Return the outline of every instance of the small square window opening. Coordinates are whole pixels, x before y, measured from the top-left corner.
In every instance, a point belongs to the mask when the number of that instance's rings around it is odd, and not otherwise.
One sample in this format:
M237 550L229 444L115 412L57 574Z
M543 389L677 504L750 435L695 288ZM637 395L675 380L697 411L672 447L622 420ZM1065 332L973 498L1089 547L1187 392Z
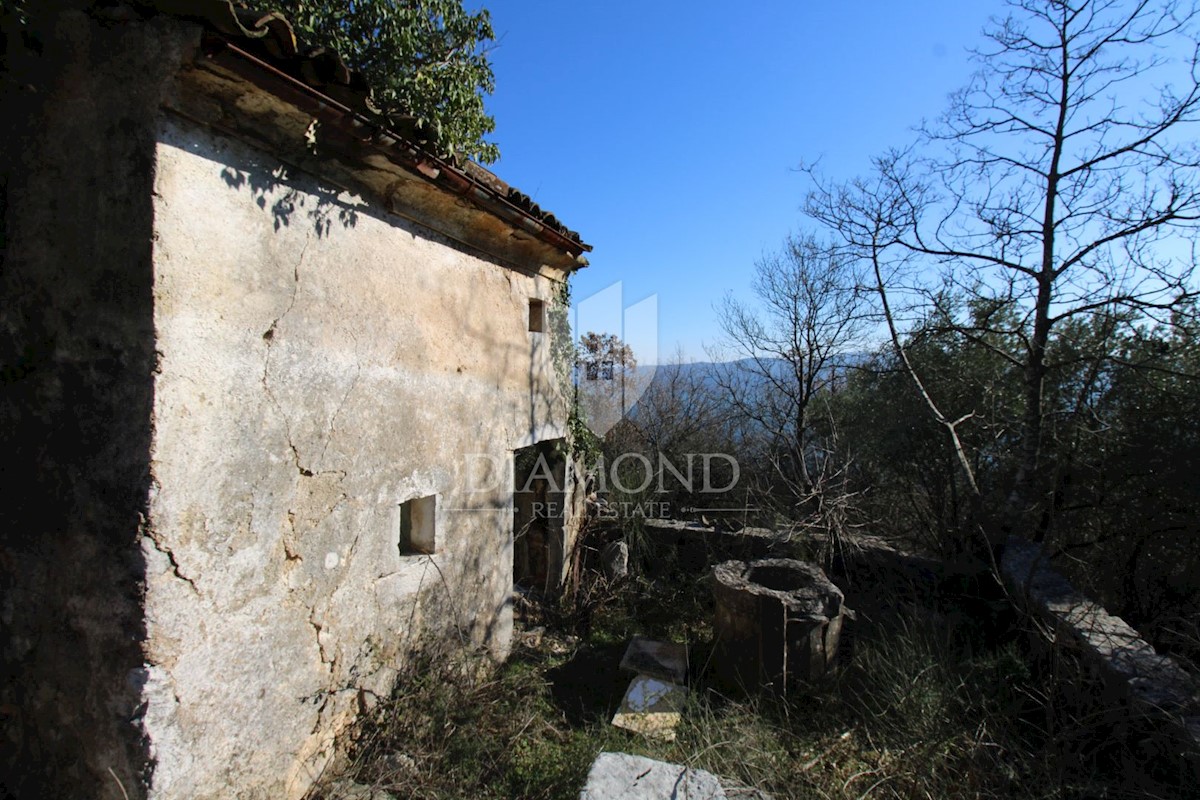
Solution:
M529 301L529 324L528 328L530 332L544 332L546 327L546 322L545 303L542 299L531 298Z
M403 556L434 554L436 547L436 496L410 499L400 505L399 553Z

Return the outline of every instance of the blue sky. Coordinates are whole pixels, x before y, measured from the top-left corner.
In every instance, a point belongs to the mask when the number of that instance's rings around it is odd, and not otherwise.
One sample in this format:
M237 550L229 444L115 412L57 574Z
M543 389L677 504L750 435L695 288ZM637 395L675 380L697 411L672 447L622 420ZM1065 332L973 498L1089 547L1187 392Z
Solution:
M628 2L488 0L498 40L492 54L498 88L487 104L496 119L502 159L491 168L582 234L596 249L573 283L575 299L590 297L620 280L626 307L657 294L660 360L681 346L690 358L705 359L705 345L718 337L714 307L728 291L749 300L753 262L806 223L799 211L807 182L796 166L819 159L823 173L843 180L868 171L870 156L911 141L913 126L942 112L948 93L964 84L975 67L966 55L990 15L1003 13L1001 0L836 3L807 0L750 0L740 3Z

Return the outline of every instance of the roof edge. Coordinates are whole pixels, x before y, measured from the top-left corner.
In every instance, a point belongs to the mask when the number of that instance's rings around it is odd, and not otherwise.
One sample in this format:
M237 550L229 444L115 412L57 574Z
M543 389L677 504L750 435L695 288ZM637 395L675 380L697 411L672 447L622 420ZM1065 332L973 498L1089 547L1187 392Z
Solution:
M360 74L349 69L336 51L305 46L296 36L291 24L277 12L261 12L241 7L232 0L141 0L139 4L153 11L196 21L206 27L202 45L205 57L221 60L223 66L272 93L281 87L309 98L314 116L384 150L391 161L442 190L462 198L515 229L534 236L575 259L578 268L588 265L584 254L593 248L554 216L480 164L437 155L432 147L435 140L429 127L413 116L383 115L371 100L370 89Z

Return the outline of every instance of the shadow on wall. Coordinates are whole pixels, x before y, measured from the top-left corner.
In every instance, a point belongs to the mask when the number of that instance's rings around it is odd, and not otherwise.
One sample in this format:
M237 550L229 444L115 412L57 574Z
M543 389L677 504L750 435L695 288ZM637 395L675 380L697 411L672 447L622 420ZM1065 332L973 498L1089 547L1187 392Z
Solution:
M355 228L360 210L340 199L341 192L323 187L315 182L306 180L303 191L293 182L286 167L281 166L271 171L250 168L242 169L226 166L220 172L222 180L231 188L237 190L247 187L253 195L255 204L272 215L275 232L291 225L293 219L301 212L319 238L327 236L335 220L345 229ZM318 198L314 206L306 207L313 194Z
M495 642L497 636L509 629L505 613L512 605L511 591L500 592L497 599L488 598L486 587L498 585L508 588L508 568L496 558L495 542L507 537L506 521L512 516L507 496L497 496L487 502L460 511L476 525L481 518L495 520L495 528L461 543L452 553L453 560L433 555L422 555L419 578L408 609L407 624L391 633L396 638L397 649L405 658L431 648L438 649L445 645L459 645L467 652ZM354 685L336 686L335 692L362 688ZM469 590L483 588L482 596ZM356 675L353 666L349 674Z
M183 58L178 30L163 23L103 26L85 14L63 13L39 54L7 53L10 80L0 82L5 114L0 121L0 158L4 219L3 267L0 271L0 466L5 482L5 502L0 504L0 714L0 793L32 797L77 796L140 798L151 769L147 743L139 737L145 632L143 594L149 570L171 571L175 561L147 522L157 360L154 319L154 158L161 91ZM279 233L289 226L310 226L319 237L356 226L362 213L376 215L417 236L415 227L391 215L346 202L340 192L316 188L306 174L226 162L220 175L232 191L248 191ZM518 371L530 356L519 309L512 322L522 335L489 344L487 357Z
M154 129L160 86L171 74L172 33L154 26L101 27L83 13L64 13L44 38L41 53L9 49L8 80L1 82L0 162L4 199L4 240L0 292L0 472L4 480L4 502L0 504L0 742L0 795L23 797L141 798L151 764L146 744L138 735L145 629L141 598L154 536L145 518L151 484L150 461L156 360L153 315L153 177Z
M199 145L186 126L168 125L161 135L165 144L202 156L218 168L221 180L232 190L249 192L255 205L270 216L276 233L295 226L309 226L319 239L327 239L339 226L346 231L355 228L364 214L417 238L423 238L499 267L503 276L522 272L512 264L383 209L368 192L359 194L332 188L310 172L302 160L298 167L285 166L222 134L213 135L213 144ZM460 308L441 308L436 313L456 320L463 338L474 343L476 357L491 372L508 375L519 369L528 379L528 429L526 443L545 437L542 423L566 415L565 401L555 392L543 391L543 387L561 381L553 362L552 337L559 335L551 326L544 332L527 332L527 307L516 307L512 314L512 334L497 338L493 329L479 323ZM557 313L548 307L546 314Z
M482 260L499 268L498 275L508 275L512 266L379 207L371 194L357 195L331 187L305 169L285 166L241 143L216 133L212 138L216 145L198 143L185 127L170 126L162 135L165 143L204 157L219 169L219 177L230 190L249 193L255 206L272 217L273 230L278 234L291 227L303 232L308 225L318 238L328 239L338 229L353 230L365 214L415 238L422 238ZM421 578L422 616L432 624L432 617L439 618L431 627L450 626L465 645L490 640L503 624L503 614L511 605L511 592L506 592L489 614L452 589L460 580L471 586L490 577L501 583L494 554L495 543L508 537L511 497L487 505L499 521L491 536L478 538L455 556L455 564L429 562L430 578ZM527 347L525 335L526 309L518 306L512 316L513 336L495 337L494 332L457 308L442 308L437 312L457 322L462 338L475 344L473 351L482 363L504 375L512 374L519 366L537 362L542 345L536 335ZM546 402L547 413L552 403L536 391L534 366L530 365L530 435L536 434L536 403ZM508 585L508 564L504 564L502 584ZM473 509L472 517L491 516L480 509ZM445 613L430 613L436 607Z
M168 114L158 124L158 139L162 144L208 161L218 172L220 179L233 191L249 191L255 205L271 216L274 231L278 233L295 225L308 224L319 239L328 237L336 225L348 230L356 226L362 213L395 225L399 218L371 206L357 195L328 185L314 176L320 173L319 167L312 173L302 165L295 167L280 163L277 159L223 133L208 130L198 135L195 123Z

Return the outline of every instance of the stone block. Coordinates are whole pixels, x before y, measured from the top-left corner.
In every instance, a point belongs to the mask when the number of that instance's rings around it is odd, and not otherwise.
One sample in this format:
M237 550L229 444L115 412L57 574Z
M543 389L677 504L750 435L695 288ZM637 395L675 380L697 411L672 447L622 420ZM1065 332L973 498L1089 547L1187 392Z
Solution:
M580 800L723 800L727 797L718 779L708 772L628 754L603 752L592 765L586 784L579 796Z

